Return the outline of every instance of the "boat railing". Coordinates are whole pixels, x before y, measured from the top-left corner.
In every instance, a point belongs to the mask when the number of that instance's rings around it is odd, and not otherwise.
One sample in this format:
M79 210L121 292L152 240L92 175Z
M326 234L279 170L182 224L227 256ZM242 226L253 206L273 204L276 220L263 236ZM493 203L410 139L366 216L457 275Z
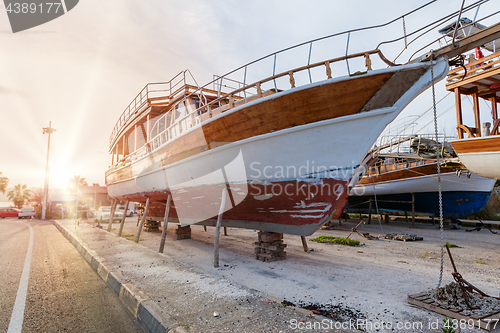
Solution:
M480 0L440 18L426 25L421 25L422 15L416 15L438 0L433 0L415 9L384 24L349 30L319 38L280 50L239 67L221 76L215 76L212 81L194 91L185 94L184 100L191 98L204 96L203 92L211 87L216 87L215 94L217 98L209 100L202 100L199 106L167 129L166 139L170 140L186 128L222 112L231 109L240 104L267 95L263 92L270 91L278 92L344 75L352 76L365 74L374 67L395 66L396 64L385 57L379 47L400 43L404 43L404 52L411 52L410 49L418 48L416 41L432 31L429 27L435 27L460 18L463 13L478 7L489 0ZM353 44L356 36L361 33L370 34L378 29L389 29L394 32L393 24L399 24L402 30L399 37L378 44L376 48L371 49L367 48L363 38L355 40L362 45ZM110 139L112 145L119 130L130 117L131 112L138 109L134 107L124 113L115 127ZM419 28L410 32L405 31L410 17L417 19ZM326 57L342 43L345 43L345 53L335 57ZM361 52L351 52L353 48L364 50ZM380 60L370 59L374 55L378 55ZM150 140L156 140L156 136L166 133L159 133ZM410 44L407 38L414 38ZM328 60L313 61L319 58ZM141 104L134 101L131 105ZM229 88L229 92L224 92L225 88ZM367 40L374 40L373 36ZM293 61L298 64L293 66ZM181 73L186 76L186 71ZM238 87L233 87L236 82Z
M382 45L399 41L404 39L404 47L394 59L394 63L401 55L407 51L409 46L427 34L437 29L446 20L458 18L450 25L454 27L452 34L445 34L433 40L414 51L408 58L408 62L416 62L422 60L422 57L414 60L412 60L416 55L424 50L429 49L434 45L438 45L440 48L444 45L449 45L455 47L458 36L458 30L460 30L460 39L470 35L473 27L479 26L484 27L480 23L500 13L500 11L496 11L478 19L477 16L481 5L489 1L490 0L481 0L464 7L462 7L459 11L451 13L441 19L435 21L428 24L413 32L414 36L412 40L408 41L409 34L392 40L381 42L376 48L380 48ZM477 9L473 20L466 20L465 25L461 18L466 13L475 9ZM427 58L429 54L422 56Z
M218 75L213 75L213 90L218 92L219 93L223 90L221 89L232 91L236 91L240 89L245 86L245 83L243 82L227 78L223 80L221 79L222 77ZM246 92L250 95L253 96L257 95L257 91L255 88L255 91L250 92ZM235 94L235 96L242 97L241 90L240 93ZM220 95L217 96L220 97Z
M129 157L129 161L133 161L139 159L139 158L144 156L149 152L148 149L148 145L144 145L137 149L133 152L128 155Z
M150 149L153 150L161 146L167 142L180 135L192 127L197 125L201 123L201 117L196 115L193 111L175 121L174 123L169 126L161 126L165 129L160 130L160 124L166 120L166 115L164 115L157 120L153 126L151 133L151 139L149 142Z
M166 82L148 83L135 97L124 110L113 128L110 138L110 144L112 144L115 137L131 118L141 110L146 107L168 105L172 99L182 93L185 93L187 89L191 88L189 92L196 91L202 101L204 98L203 94L205 90L199 90L199 86L189 70L184 70L176 75L171 80ZM189 83L194 82L194 84Z
M323 67L327 78L331 78L335 73L339 73L339 66L332 68L335 63L345 62L344 70L349 75L362 74L371 69L372 62L369 56L377 54L384 65L395 66L394 62L387 59L379 47L399 42L404 43L403 50L396 58L404 52L410 52L410 46L443 24L455 20L465 13L477 8L490 0L480 0L433 21L411 32L406 32L406 23L409 17L419 12L438 0L433 0L395 19L383 24L362 28L350 30L316 39L290 47L268 55L240 67L222 76L217 76L208 84L218 88L218 98L205 105L201 106L201 113L207 112L214 105L221 107L221 101L239 95L243 97L246 103L249 88L257 92L257 96L261 97L264 85L268 84L267 89L273 88L277 91L294 88L302 84L315 83L313 70ZM388 27L398 22L402 23L402 33L399 37L379 43L376 47L368 51L349 53L354 34ZM313 56L312 51L314 45L321 49L318 44L328 40L334 40L338 43L340 37L346 38L344 55L317 62L312 62ZM297 51L301 48L306 48L303 53L305 65L300 66L293 69L278 72L278 58L285 62L290 58L286 54ZM257 80L251 80L250 69L258 64L264 64L268 66L268 70L272 70L272 74L265 79ZM358 58L365 58L366 69L360 70L354 72L351 68L350 62ZM241 82L243 85L226 94L222 94L220 88L231 86L226 82ZM425 47L435 44L442 43L444 39L440 37L429 44L425 42ZM481 18L474 21L473 24L485 19ZM260 67L256 72L263 73ZM320 80L324 80L325 76L321 76ZM304 74L299 78L300 71ZM409 43L408 38L414 38ZM359 61L354 65L359 66ZM415 49L421 47L415 45Z
M426 159L435 159L438 153L441 159L447 158L453 155L449 141L456 138L448 136L439 133L436 140L436 134L412 134L407 135L381 136L378 141L379 144L374 146L372 153L379 156L396 157L400 157L404 156L419 159L424 153Z
M335 64L345 61L347 74L351 76L356 75L361 75L372 69L372 55L378 55L384 65L396 66L396 64L387 59L379 48L383 45L404 41L405 45L402 51L409 50L408 46L424 35L435 30L438 26L456 18L458 22L462 14L478 7L489 0L480 0L468 6L464 7L409 33L406 30L406 22L409 16L421 10L436 1L431 1L412 11L384 24L363 28L350 30L296 45L271 54L244 65L222 76L215 75L212 81L200 89L201 90L211 85L216 92L217 97L207 103L201 103L199 107L183 117L162 132L151 135L152 147L156 148L159 142L167 141L180 134L187 129L203 121L238 105L263 96L265 91L273 90L275 92L299 86L299 78L302 73L301 82L307 84L314 82L312 72L316 69L323 68L323 73L318 80L331 79L336 71L338 72L338 66L334 68ZM395 39L380 43L373 50L348 54L352 33L385 27L399 21L403 22L403 35ZM345 54L338 57L311 63L313 46L322 41L345 35L347 39ZM294 51L303 46L308 47L307 58L307 64L293 69L277 72L277 57L285 58L284 54ZM249 83L249 69L255 65L267 62L272 64L272 76ZM364 71L352 72L348 62L359 58L364 58ZM239 72L243 75L242 79L235 79L235 75ZM222 89L230 89L225 94ZM441 40L441 38L433 41L435 43ZM410 42L406 39L414 37ZM396 58L400 57L401 51ZM186 99L191 96L187 94Z
M480 76L487 76L491 73L497 71L500 67L500 50L487 56L477 59L473 56L475 55L471 53L467 63L460 67L458 67L449 71L446 85L449 86L458 81L461 81L465 79L476 78Z
M436 134L412 134L407 136L397 135L390 137L383 137L379 140L387 143L376 146L372 149L371 153L377 160L374 165L370 166L365 176L368 177L385 173L438 162L437 161L437 155L439 155L440 160L443 161L453 156L454 152L449 152L452 148L448 141L455 138L439 133L436 141Z

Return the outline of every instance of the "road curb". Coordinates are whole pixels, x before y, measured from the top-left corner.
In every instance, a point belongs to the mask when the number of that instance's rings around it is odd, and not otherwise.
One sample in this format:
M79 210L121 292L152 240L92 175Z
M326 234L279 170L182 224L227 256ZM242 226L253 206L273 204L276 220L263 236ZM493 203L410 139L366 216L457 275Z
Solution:
M58 222L54 220L54 225L69 242L73 245L92 268L110 287L124 305L137 319L146 330L151 333L182 333L186 332L183 327L167 314L162 313L161 308L143 292L136 286L130 283L126 283L124 277L119 273L111 270L107 267L103 258L99 256L96 251L90 249L86 243L76 235Z

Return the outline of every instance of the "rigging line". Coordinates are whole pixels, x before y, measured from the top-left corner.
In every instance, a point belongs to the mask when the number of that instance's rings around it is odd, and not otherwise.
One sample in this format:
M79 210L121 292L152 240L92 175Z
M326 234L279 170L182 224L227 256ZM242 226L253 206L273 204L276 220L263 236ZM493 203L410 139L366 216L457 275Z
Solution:
M400 133L395 135L402 135L400 134L402 132L404 133L405 128L410 128L408 127L415 125L413 124L418 125L417 121L430 111L431 111L433 107L432 106L423 113L417 117L404 128L398 132ZM437 102L438 105L441 102L453 92L448 92L448 94L446 95ZM397 123L396 121L392 123ZM428 125L427 123L426 127Z
M455 106L454 104L452 105L444 111L439 114L438 117L438 118L443 116L444 115L452 109L456 107ZM433 120L432 120L428 122L424 125L425 126L420 127L420 129L415 132L417 132L421 131L423 129L433 122ZM463 101L465 97L469 97L467 96L462 96L462 101Z
M437 169L438 187L439 209L440 227L441 249L441 259L440 268L439 279L437 287L439 288L442 282L444 262L444 232L443 211L443 207L441 185L441 175L440 158L439 154L436 154L437 160ZM431 86L432 90L433 110L434 120L434 127L436 142L438 142L438 120L436 103L435 94L435 89L434 66L434 50L431 50L430 63L431 61L431 78L432 82Z
M378 221L383 235L384 233L385 235L382 224L381 223L381 216L379 212L377 198L375 188L374 177L372 177L372 182L374 197L376 211L378 216Z

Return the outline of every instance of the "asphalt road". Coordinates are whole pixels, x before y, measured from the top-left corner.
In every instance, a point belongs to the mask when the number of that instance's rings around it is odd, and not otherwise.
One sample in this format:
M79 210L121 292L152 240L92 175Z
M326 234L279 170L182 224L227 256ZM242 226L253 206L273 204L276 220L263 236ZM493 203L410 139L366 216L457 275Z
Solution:
M20 220L16 218L0 219L0 332L14 333L21 332L35 332L145 332L143 328L76 250L59 232L52 223L36 220Z

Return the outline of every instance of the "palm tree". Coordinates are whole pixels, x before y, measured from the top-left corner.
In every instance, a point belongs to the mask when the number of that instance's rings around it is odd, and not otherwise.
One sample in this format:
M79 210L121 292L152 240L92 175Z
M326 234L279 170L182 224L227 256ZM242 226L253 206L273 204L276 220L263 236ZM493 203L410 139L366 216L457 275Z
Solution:
M86 183L85 177L81 177L80 175L74 175L73 178L70 178L72 185L71 189L75 191L83 186L88 186L87 181Z
M30 197L29 201L32 205L36 207L39 206L41 207L43 203L43 198L44 192L43 194L43 189L39 188L37 188L30 192Z
M7 197L8 197L10 201L12 201L17 208L22 208L24 204L28 202L30 198L30 192L27 188L27 185L23 185L19 184L14 186L13 190L11 190L7 193Z
M7 177L3 177L2 174L4 172L0 172L0 190L4 195L6 190L9 182L9 179Z
M34 207L35 209L37 219L38 218L40 218L42 209L44 192L42 188L37 188L30 192L30 197L29 201L30 205Z

